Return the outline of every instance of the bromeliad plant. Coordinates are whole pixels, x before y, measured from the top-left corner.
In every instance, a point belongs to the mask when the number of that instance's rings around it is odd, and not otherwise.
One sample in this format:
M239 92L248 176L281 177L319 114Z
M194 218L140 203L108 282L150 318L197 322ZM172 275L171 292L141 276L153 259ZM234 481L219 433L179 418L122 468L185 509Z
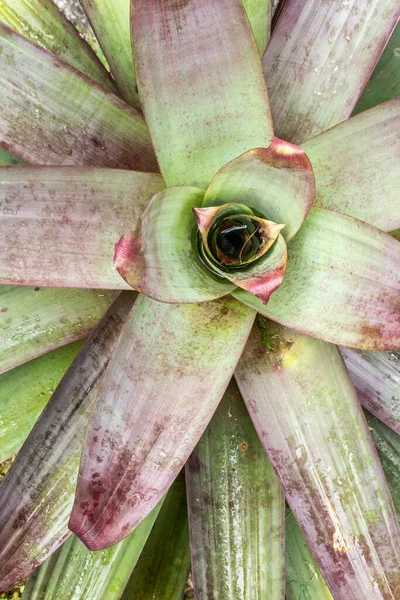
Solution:
M290 0L283 3L265 54L271 6L264 0L132 0L81 0L112 71L112 78L50 0L0 2L0 45L1 79L0 146L5 150L0 170L2 311L6 339L0 361L7 395L31 407L32 376L44 387L43 373L52 373L52 355L25 362L87 334L106 306L112 305L79 351L26 440L0 488L0 580L6 590L33 572L74 532L89 549L73 536L27 581L27 598L119 598L152 527L156 523L123 598L181 598L188 568L187 531L176 526L178 543L162 549L174 503L176 522L185 524L182 480L178 479L161 508L164 496L185 464L195 593L197 598L284 598L284 494L331 592L336 600L400 599L400 531L393 503L357 396L336 344L361 350L390 351L400 346L399 243L387 233L400 226L398 205L400 101L396 98L347 120L399 17L399 2ZM351 371L363 364L356 383L369 400L382 376L374 361L344 348ZM375 413L400 432L396 401L375 403ZM288 531L288 573L293 573L292 547L302 534L292 524ZM5 459L23 443L15 426L15 442L2 454ZM156 577L151 553L164 556ZM307 593L289 582L287 594Z

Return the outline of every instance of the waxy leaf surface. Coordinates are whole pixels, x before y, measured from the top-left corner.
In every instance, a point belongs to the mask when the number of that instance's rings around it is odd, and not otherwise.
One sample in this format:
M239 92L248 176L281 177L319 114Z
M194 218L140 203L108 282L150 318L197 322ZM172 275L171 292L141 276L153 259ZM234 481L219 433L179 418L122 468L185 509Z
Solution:
M367 222L384 231L389 232L400 227L399 195L400 179L400 97L363 113L325 132L303 144L303 148L311 160L316 180L317 194L315 200L315 205L331 210L340 212Z
M134 568L157 516L160 506L157 506L136 530L122 542L99 552L90 552L76 536L72 535L57 552L52 555L38 570L31 575L27 582L22 596L22 600L88 600L92 599L119 600L131 573Z
M364 111L381 103L392 99L400 95L400 23L398 23L393 32L357 104L353 112L355 114Z
M83 438L89 414L94 404L102 375L109 361L135 297L132 292L123 292L113 304L96 329L87 341L62 380L8 472L0 488L0 591L5 591L23 580L55 551L70 534L67 526L74 497Z
M0 146L15 153L30 163L35 164L98 166L157 172L158 168L147 128L141 116L116 96L107 92L96 83L46 51L31 43L5 26L0 25L0 103L2 107L0 115Z
M283 282L265 307L258 299L246 292L237 289L232 293L236 298L255 308L264 315L289 327L330 342L372 350L396 348L400 345L400 299L399 286L400 244L390 236L361 221L336 213L318 208L312 208L307 219L298 233L288 246L288 264Z
M82 0L81 4L93 28L118 87L121 97L135 108L140 110L140 102L136 86L134 65L130 35L130 0Z
M114 261L117 270L124 280L131 286L156 300L171 303L200 302L221 297L236 288L226 280L214 276L201 262L198 254L197 225L192 208L202 206L204 191L194 187L184 186L170 187L153 197L146 210L138 221L137 228L132 232L123 236L116 246Z
M379 352L372 352L341 348L342 354L357 392L359 399L363 406L400 435L400 353L395 351Z
M23 35L88 76L110 91L116 92L116 88L109 74L88 44L83 39L75 28L52 0L0 0L0 23L7 25L15 31Z
M301 143L344 120L349 117L391 34L400 14L399 0L388 0L383 8L380 0L286 0L263 58L263 64L269 92L273 117L277 135L293 143Z
M0 373L4 372L59 347L86 336L91 332L115 298L117 293L98 290L86 290L1 286L0 291Z
M204 206L213 206L233 202L239 202L248 206L261 216L277 223L285 224L282 234L287 241L294 236L304 221L312 205L315 194L315 183L311 165L307 156L302 149L277 138L273 138L271 145L267 148L260 148L254 149L233 160L221 168L215 176L207 190L204 200Z
M122 596L122 600L182 600L190 566L190 553L189 530L185 482L184 475L180 474L170 488L161 509L153 528Z
M216 598L223 600L239 599L244 600L282 600L284 596L284 497L280 485L266 456L236 385L232 380L210 423L191 456L186 466L192 557L192 573L197 600Z
M273 135L267 92L257 49L241 0L189 0L184 2L153 0L139 0L132 3L132 38L136 62L136 71L142 104L162 173L168 186L184 184L205 188L220 167L230 160L252 148L268 146Z
M153 195L164 188L164 184L160 175L122 170L99 169L76 167L16 167L10 168L0 168L0 235L3 243L0 249L0 282L9 284L122 289L128 287L113 266L114 246L123 232L134 227Z
M101 549L119 541L137 526L166 492L184 464L207 425L223 394L245 343L254 319L254 312L228 296L211 303L174 305L160 303L140 295L133 309L118 346L110 363L85 439L76 498L69 526L91 550Z
M82 345L82 341L77 341L17 367L0 375L0 464L19 450L56 387Z
M287 500L303 532L335 600L393 600L400 595L400 529L384 476L362 410L338 349L334 346L294 332L260 317L262 324L255 326L235 373L236 379L261 440L283 486Z

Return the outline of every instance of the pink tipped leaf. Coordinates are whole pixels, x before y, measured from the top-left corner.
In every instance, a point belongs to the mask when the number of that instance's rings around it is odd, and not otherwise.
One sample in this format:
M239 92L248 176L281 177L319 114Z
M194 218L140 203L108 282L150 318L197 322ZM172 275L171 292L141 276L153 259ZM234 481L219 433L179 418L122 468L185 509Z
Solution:
M122 539L140 523L165 493L182 468L208 423L227 385L246 341L254 319L254 312L228 297L210 303L175 305L162 304L141 295L136 303L108 369L86 435L75 502L69 526L91 550L98 550L113 544Z
M2 107L0 115L0 146L15 153L32 164L99 166L156 172L158 168L148 131L143 119L135 110L91 80L45 50L33 44L7 27L0 24L0 103Z
M249 293L239 290L233 292L234 296L268 317L298 331L338 344L370 350L382 350L400 347L400 299L399 286L400 244L390 236L363 222L340 214L318 208L312 208L302 228L288 247L288 264L282 284L272 296L266 305Z
M389 232L400 227L400 217L398 191L400 187L400 173L398 166L400 159L400 97L358 115L306 142L303 146L311 161L316 179L317 191L315 202L317 206L346 214L367 222L384 231Z
M0 282L6 284L113 289L128 288L113 266L114 245L126 228L133 228L154 194L163 189L164 185L161 175L120 170L68 167L15 167L0 169L0 235L3 243L0 249Z
M334 0L287 0L282 9L263 60L263 65L270 95L271 107L277 135L294 143L301 143L344 120L349 117L385 46L400 15L399 0L388 0L383 11L381 0L348 0L341 2Z
M74 497L83 438L89 414L94 404L103 374L118 341L135 297L132 292L123 292L113 304L71 365L13 463L0 488L0 591L5 591L23 580L56 550L71 533L67 526Z
M266 219L279 223L284 223L285 227L282 234L287 241L294 236L304 221L312 205L315 194L315 184L311 164L305 152L299 147L274 137L269 148L258 148L250 150L222 167L217 173L209 185L204 200L204 206L214 206L232 202L239 202L248 206Z
M400 595L400 529L386 482L370 434L354 389L337 347L297 333L259 317L261 323L255 326L235 373L235 377L261 440L284 489L286 497L335 600L393 600Z
M185 2L150 0L139 0L132 3L132 37L139 90L143 108L161 170L168 186L184 184L205 188L220 167L230 160L252 148L268 146L273 135L267 92L257 49L241 0L189 0Z
M173 303L202 302L224 296L236 287L226 280L215 277L202 263L198 254L197 230L196 219L192 209L201 206L204 196L204 191L197 188L186 186L179 186L169 188L155 195L139 220L136 228L133 232L123 235L116 246L114 260L117 271L130 286L159 301Z

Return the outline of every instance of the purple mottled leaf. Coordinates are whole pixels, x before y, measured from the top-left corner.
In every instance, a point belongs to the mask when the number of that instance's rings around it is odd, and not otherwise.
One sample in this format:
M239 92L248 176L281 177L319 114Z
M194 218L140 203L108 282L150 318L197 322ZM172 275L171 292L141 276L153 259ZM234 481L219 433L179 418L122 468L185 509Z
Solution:
M255 313L229 297L207 303L179 305L163 304L140 295L131 313L120 342L108 367L95 409L89 424L84 445L76 498L69 526L91 550L98 550L113 544L122 539L140 523L165 493L182 468L208 423L224 392L248 336Z
M263 445L282 484L286 497L335 600L393 600L400 596L400 528L379 460L356 394L339 352L335 346L297 333L259 317L235 373L238 384Z
M387 0L383 8L381 0L286 0L262 60L270 97L271 108L277 135L291 142L299 144L344 120L349 117L385 46L400 15L400 6L398 0Z
M364 407L395 431L400 435L400 353L395 351L379 352L370 352L341 347L341 352L360 400Z
M31 164L98 166L157 172L158 168L146 124L138 112L91 80L45 50L33 44L7 27L0 24L0 146L16 154Z
M389 232L400 227L400 214L399 205L400 171L398 167L400 159L400 97L362 113L306 142L303 147L311 161L315 175L317 191L315 204L320 207L345 214L367 222L384 231Z
M65 167L33 167L0 167L0 235L3 242L0 248L0 283L24 285L118 289L129 287L119 275L113 265L114 247L123 232L134 227L153 195L165 187L161 176L156 174L99 168Z
M67 526L74 497L83 438L89 414L94 404L102 377L122 330L136 295L130 292L122 292L85 344L63 378L9 470L0 488L0 590L5 591L23 580L60 546L70 534Z

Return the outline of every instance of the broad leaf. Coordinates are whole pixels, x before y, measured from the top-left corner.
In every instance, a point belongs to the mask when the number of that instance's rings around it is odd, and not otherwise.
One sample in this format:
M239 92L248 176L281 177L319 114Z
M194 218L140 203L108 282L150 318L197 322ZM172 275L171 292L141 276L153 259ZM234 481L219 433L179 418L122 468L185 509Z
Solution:
M122 170L97 169L70 167L17 167L11 168L0 168L0 234L3 244L0 249L0 282L12 284L122 289L128 287L113 266L114 247L123 232L134 227L153 195L163 188L164 184L160 175Z
M371 414L365 411L368 424L377 449L379 456L389 487L395 508L399 519L400 519L400 436Z
M347 348L341 348L342 354L361 403L366 408L400 435L400 353L395 351L377 352L358 351Z
M272 112L277 135L294 143L301 143L344 120L349 117L362 90L373 70L400 14L399 0L387 0L383 11L381 0L347 0L342 3L337 0L287 0L279 17L263 60L264 71L268 85Z
M286 600L334 600L310 551L306 541L291 511L290 510L285 522L286 528Z
M315 204L323 208L343 213L367 222L384 231L389 232L400 227L400 216L398 191L400 187L400 171L398 167L400 158L400 97L358 115L303 144L303 148L310 158L315 173L317 192Z
M119 600L131 573L139 557L159 511L159 504L135 531L120 543L99 552L90 552L76 536L72 535L55 554L48 559L40 568L29 577L22 596L22 600L88 600L92 599Z
M52 0L0 0L0 22L8 26L79 70L98 82L102 86L110 91L116 92L116 88L110 76L94 52L60 10Z
M134 64L130 36L130 0L81 0L82 5L104 53L118 87L120 93L124 100L136 108L140 110L140 102L136 86Z
M282 284L272 296L266 306L254 296L240 290L232 292L235 297L268 317L292 328L328 341L348 346L374 350L400 347L399 333L400 301L398 273L400 256L400 244L390 236L361 221L336 213L313 207L300 231L288 247L288 265Z
M255 326L235 374L240 389L261 440L283 486L287 500L303 532L335 600L381 600L398 597L400 593L400 530L389 492L362 410L340 354L335 346L296 333L259 317L262 325Z
M184 184L205 188L220 167L230 160L252 148L269 146L273 133L266 88L261 69L259 56L241 0L188 0L184 2L151 0L135 0L132 4L132 39L135 53L137 77L142 104L162 173L168 186Z
M122 600L182 600L190 564L190 554L189 531L185 483L183 474L178 476L170 488L153 528L122 596Z
M70 534L67 526L74 497L83 438L89 414L94 404L103 373L114 350L135 297L133 293L123 292L111 307L91 336L86 342L59 385L7 474L0 488L0 591L5 591L24 579L56 550Z
M363 111L394 98L400 95L400 71L399 67L400 63L400 23L398 23L393 32L359 100L353 112L353 115Z
M97 324L116 296L116 292L110 292L98 290L86 290L28 287L18 287L0 286L0 373L4 372L41 355L73 341L87 336Z
M252 600L281 600L284 595L284 497L279 483L265 454L235 383L232 381L209 425L187 463L186 470L192 555L192 572L197 600L216 598L223 600L248 598Z
M184 186L170 187L153 197L146 210L138 221L137 228L132 232L123 236L116 246L114 262L117 270L124 280L131 286L156 300L172 303L202 302L224 296L236 287L232 284L211 274L201 261L198 254L197 225L192 208L202 206L204 191L194 187Z
M5 26L0 25L0 102L2 109L0 115L0 146L15 153L32 164L53 164L100 166L146 171L158 170L147 128L141 116L117 97L108 93L97 84L46 51L34 45Z
M271 145L267 148L254 149L233 160L221 168L215 176L207 190L204 200L204 206L214 206L231 202L240 202L251 208L265 218L275 222L285 224L282 234L287 241L294 236L304 221L312 205L315 194L315 183L311 165L307 156L302 149L277 138L273 138Z
M262 57L264 53L270 36L271 22L271 17L272 9L271 11L272 0L243 0L243 4L250 22L260 56Z
M65 346L0 375L0 463L4 461L19 450L60 380L81 347L83 341L79 341L72 344Z
M164 304L139 296L108 368L95 410L89 423L84 445L76 498L69 526L91 550L101 549L119 541L137 526L166 492L187 459L207 425L227 385L245 343L254 319L254 312L229 297L210 303L174 305Z

